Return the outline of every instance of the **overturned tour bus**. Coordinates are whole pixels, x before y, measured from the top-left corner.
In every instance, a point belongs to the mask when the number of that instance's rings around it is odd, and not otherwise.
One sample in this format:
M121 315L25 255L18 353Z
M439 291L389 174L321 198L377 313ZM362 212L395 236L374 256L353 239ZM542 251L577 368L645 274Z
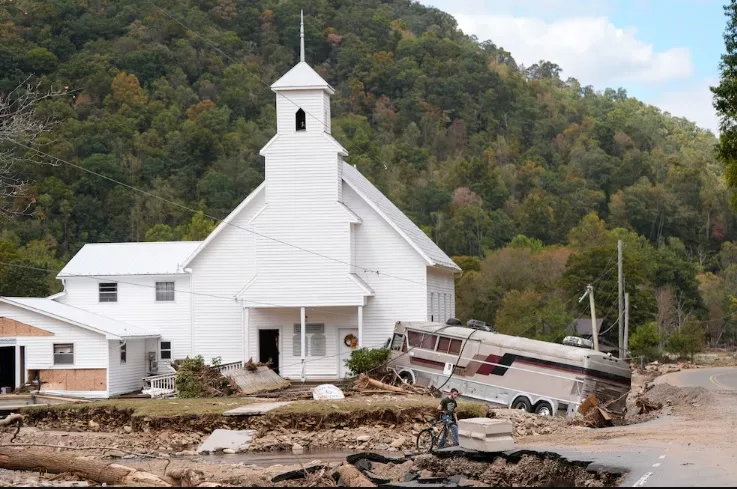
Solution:
M476 328L429 322L400 322L396 323L391 345L392 355L388 366L409 383L446 390L457 387L462 396L543 415L565 414L571 417L589 394L594 394L612 412L624 412L627 394L631 387L631 370L627 361L590 349L501 334Z

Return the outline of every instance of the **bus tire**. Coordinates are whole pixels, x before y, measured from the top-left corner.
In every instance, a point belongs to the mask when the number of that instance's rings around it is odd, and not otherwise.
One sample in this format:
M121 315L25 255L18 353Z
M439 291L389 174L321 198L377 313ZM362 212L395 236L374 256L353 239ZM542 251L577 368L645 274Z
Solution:
M553 409L550 403L546 401L539 401L535 408L535 414L543 416L553 416Z
M513 401L511 405L511 409L516 409L523 410L527 412L532 412L532 407L531 403L528 398L524 397L525 396L520 396Z
M414 375L409 371L406 371L406 370L399 373L399 377L403 380L409 385L413 385L415 382Z

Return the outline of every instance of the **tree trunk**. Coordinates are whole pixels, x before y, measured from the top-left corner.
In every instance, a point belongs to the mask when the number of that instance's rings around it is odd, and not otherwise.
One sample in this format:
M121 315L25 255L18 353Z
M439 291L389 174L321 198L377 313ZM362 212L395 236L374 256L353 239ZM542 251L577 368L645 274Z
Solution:
M111 485L123 485L153 487L170 487L171 483L156 475L106 461L86 459L74 455L29 449L17 449L2 445L0 449L0 468L11 470L34 471L43 470L50 473L76 473L88 479Z

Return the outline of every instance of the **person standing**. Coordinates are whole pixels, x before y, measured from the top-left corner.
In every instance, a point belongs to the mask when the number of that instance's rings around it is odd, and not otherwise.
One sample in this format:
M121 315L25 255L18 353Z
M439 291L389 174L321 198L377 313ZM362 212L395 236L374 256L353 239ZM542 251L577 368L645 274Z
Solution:
M437 408L440 413L440 419L443 424L443 428L439 442L438 448L444 448L448 431L451 431L452 443L455 447L459 444L458 437L458 420L456 411L457 405L456 399L459 394L459 390L452 388L448 397L443 398Z

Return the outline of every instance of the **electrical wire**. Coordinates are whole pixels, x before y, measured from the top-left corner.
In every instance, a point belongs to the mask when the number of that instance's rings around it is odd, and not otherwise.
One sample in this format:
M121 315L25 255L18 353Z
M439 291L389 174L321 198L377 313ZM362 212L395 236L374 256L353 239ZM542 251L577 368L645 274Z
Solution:
M187 294L195 296L200 296L217 299L226 300L229 302L233 302L237 300L235 296L226 296L179 289L173 289L175 293ZM56 270L2 261L0 261L0 265L49 273L59 273L61 270ZM315 307L305 307L306 310L345 317L349 317L355 319L355 315L347 313L342 313ZM86 278L96 280L100 282L109 282L112 280L110 276L74 275L68 275L63 278ZM247 302L269 307L290 308L294 308L297 306L289 306L280 304L247 300ZM132 286L147 288L155 290L156 286L121 280L115 280L115 282Z

